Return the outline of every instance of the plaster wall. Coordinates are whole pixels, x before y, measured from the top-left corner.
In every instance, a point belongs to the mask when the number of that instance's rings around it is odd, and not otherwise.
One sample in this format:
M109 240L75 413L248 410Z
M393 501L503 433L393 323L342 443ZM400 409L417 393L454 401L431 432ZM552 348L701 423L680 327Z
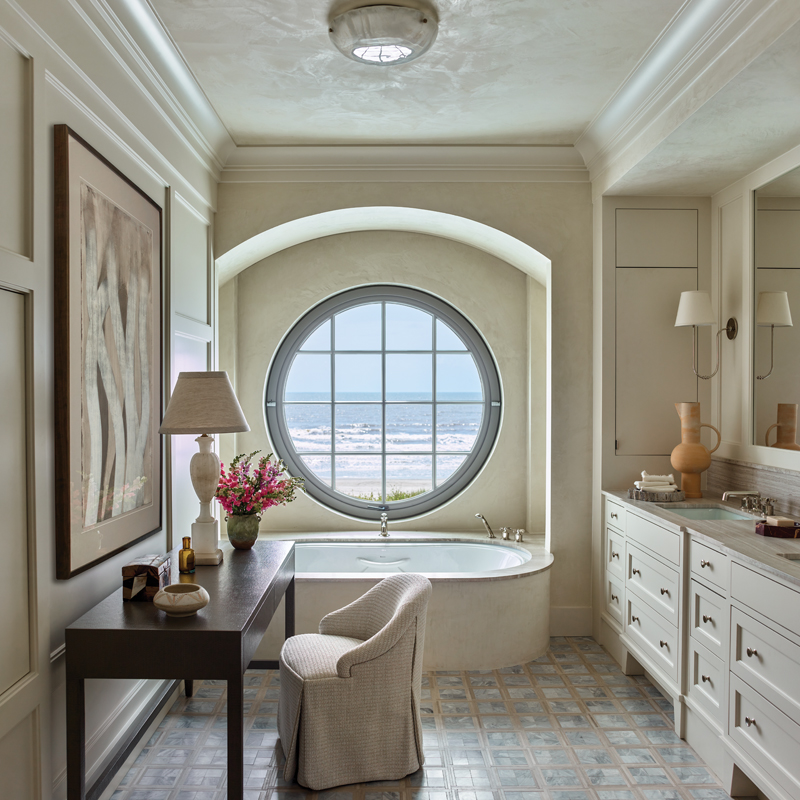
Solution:
M13 685L0 681L0 795L5 800L66 797L65 665L64 628L120 586L122 565L139 556L169 549L170 482L163 487L164 526L144 541L66 581L55 580L54 451L56 439L66 433L54 429L53 352L53 124L67 123L163 208L164 391L167 396L173 336L188 329L208 349L212 331L209 232L212 222L216 188L214 168L204 153L192 147L187 127L155 99L163 87L156 87L93 3L32 0L23 4L0 3L0 152L0 293L22 312L4 317L0 370L6 387L21 404L11 405L4 395L0 404L0 441L13 440L23 452L4 449L7 462L0 474L15 513L5 515L3 534L5 567L17 577L0 585L0 600L5 614L17 617L19 624L0 628L0 675L7 677L9 660L24 666L13 674ZM87 785L91 785L123 741L133 720L154 701L162 681L87 681L86 693ZM178 518L178 527L191 521Z
M555 558L551 582L552 630L560 634L589 632L591 625L590 571L591 503L591 210L590 187L586 184L345 183L223 184L219 185L215 248L218 256L254 235L288 221L338 208L386 205L419 208L459 215L492 226L531 246L552 260L552 415L553 449L550 474L553 509L551 548ZM401 253L393 253L394 265L425 279L425 286L448 300L457 292L456 304L477 322L498 357L515 367L507 379L523 397L542 403L526 384L538 385L543 362L538 357L530 364L526 354L543 335L534 323L528 332L525 305L531 303L530 320L536 320L545 298L537 286L529 293L525 281L506 265L449 241L425 244L448 256L444 263L430 262L422 275L415 255L404 262ZM503 464L503 479L485 471L480 507L472 503L440 511L442 528L463 529L477 509L489 509L498 502L491 492L518 485L518 474L529 482L497 510L498 525L512 513L535 528L542 515L541 486L547 477L527 464L537 460L536 445L527 455L528 442L543 438L541 417L535 410L530 422L522 417L516 436L526 439L522 447L503 444L514 459ZM307 275L308 287L294 271L288 291L322 298L340 286L388 279L405 284L408 280L373 261L343 263L332 271L326 258L347 243L373 234L346 235L327 238L306 251L321 261ZM224 286L220 293L220 356L230 349L224 311L237 303L241 320L245 295L240 286L234 297ZM511 313L520 332L509 330L515 350L501 354L491 339L507 325L504 314ZM285 292L279 281L263 283L262 315L283 313L272 295ZM244 372L253 368L241 349L250 332L237 338L236 385L245 387ZM428 237L403 236L403 246L416 247ZM332 513L324 512L325 530L338 523ZM460 285L471 269L470 292ZM400 243L394 234L382 233L383 241ZM304 514L296 503L284 511L290 513ZM260 404L265 368L261 366L259 397ZM265 260L283 268L285 264L274 257ZM286 316L295 320L306 307ZM314 526L324 521L314 510ZM296 258L295 267L301 270L303 258ZM512 432L504 423L504 436ZM430 524L427 517L417 527ZM259 404L257 421L262 424Z

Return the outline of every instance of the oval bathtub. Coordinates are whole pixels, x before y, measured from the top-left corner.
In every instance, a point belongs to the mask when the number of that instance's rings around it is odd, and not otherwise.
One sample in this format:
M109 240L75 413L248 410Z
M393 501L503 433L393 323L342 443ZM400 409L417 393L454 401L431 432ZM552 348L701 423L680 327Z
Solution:
M426 575L434 586L428 609L423 668L427 670L489 669L525 663L541 656L549 647L549 570L554 557L545 551L540 537L522 545L465 534L430 534L394 532L388 541L376 540L375 534L322 534L287 537L295 539L296 601L296 633L316 633L321 617L355 600L386 575L401 572L415 572ZM282 606L277 612L254 658L258 661L276 661L284 638Z

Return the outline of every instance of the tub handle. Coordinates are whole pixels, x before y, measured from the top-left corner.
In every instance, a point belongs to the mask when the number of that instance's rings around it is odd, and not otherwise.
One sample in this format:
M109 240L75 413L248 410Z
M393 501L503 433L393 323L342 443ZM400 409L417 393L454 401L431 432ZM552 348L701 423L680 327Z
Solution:
M392 561L376 561L372 560L362 557L357 557L357 560L365 564L373 566L393 566L401 564L405 562L409 561L409 558L402 558L398 560Z

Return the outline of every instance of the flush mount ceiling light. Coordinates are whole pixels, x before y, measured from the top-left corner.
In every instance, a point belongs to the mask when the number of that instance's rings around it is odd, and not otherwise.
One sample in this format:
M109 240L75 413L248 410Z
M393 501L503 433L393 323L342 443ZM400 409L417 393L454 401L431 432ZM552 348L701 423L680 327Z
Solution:
M407 63L424 54L435 40L438 30L438 24L433 12L396 5L371 5L347 11L333 18L329 26L330 37L335 46L347 57L361 63L383 66Z

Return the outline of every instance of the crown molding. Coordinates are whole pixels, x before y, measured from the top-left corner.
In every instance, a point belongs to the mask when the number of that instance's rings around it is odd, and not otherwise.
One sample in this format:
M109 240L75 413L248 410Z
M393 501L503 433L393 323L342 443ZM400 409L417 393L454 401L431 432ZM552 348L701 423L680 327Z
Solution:
M800 20L800 4L795 0L688 0L611 99L575 143L589 169L595 197L605 193L634 166L787 30Z
M279 182L556 182L587 183L590 175L579 153L572 146L359 146L260 146L238 147L231 154L219 179L224 183Z

